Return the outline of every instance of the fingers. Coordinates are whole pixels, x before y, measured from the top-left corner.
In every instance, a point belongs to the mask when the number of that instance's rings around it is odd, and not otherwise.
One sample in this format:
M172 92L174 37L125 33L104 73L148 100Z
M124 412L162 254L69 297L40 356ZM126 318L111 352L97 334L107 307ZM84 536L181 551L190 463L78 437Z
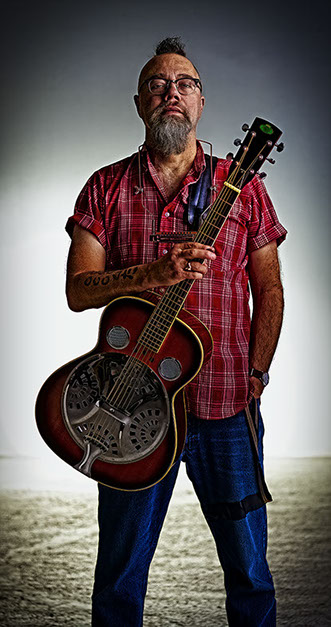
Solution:
M185 271L185 278L200 279L208 272L208 267L204 262L207 260L213 261L216 257L213 247L194 242L190 243L179 244L176 250L174 246L173 253L176 258L177 256L177 262L180 262L181 268Z
M212 260L217 259L213 247L200 244L196 242L188 243L177 244L172 248L172 253L174 257L182 257L182 258L190 261L194 260L198 261L208 259Z
M194 255L195 254L200 253L203 251L209 251L214 252L215 248L211 246L209 246L196 242L185 242L181 243L178 243L173 246L173 250L177 250L179 252L184 252L195 251Z
M190 259L194 259L198 258L199 259L212 259L212 260L216 259L215 248L196 243L193 243L188 247L183 248L183 253L185 257Z
M193 242L186 242L174 245L169 252L151 264L151 270L150 281L152 286L162 286L175 284L185 279L202 279L209 270L206 260L213 261L216 257L213 247Z
M262 394L264 390L264 387L261 381L252 375L250 378L250 387L252 391L253 395L254 398L259 399Z
M186 264L183 269L186 273L199 273L200 275L199 279L200 278L206 274L207 274L209 268L208 267L204 262L206 260L202 260L196 259L193 262L185 260ZM190 278L196 278L198 277L194 277L190 276Z

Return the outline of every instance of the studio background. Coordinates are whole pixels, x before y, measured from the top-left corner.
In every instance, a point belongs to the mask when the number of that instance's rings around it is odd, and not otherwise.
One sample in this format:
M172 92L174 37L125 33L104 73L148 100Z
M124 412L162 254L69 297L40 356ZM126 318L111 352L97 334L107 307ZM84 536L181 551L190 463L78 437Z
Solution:
M145 136L133 102L139 71L152 54L156 43L165 36L182 35L190 59L197 65L202 77L207 102L197 136L213 142L213 153L223 158L233 147L233 138L243 136L241 125L261 115L283 129L284 153L275 155L277 164L263 168L268 172L266 184L279 217L290 234L280 249L286 304L284 327L271 371L271 382L263 397L262 408L266 426L265 447L266 457L321 456L330 455L330 432L328 408L330 334L328 322L330 301L329 246L330 232L328 158L329 149L327 77L327 11L325 2L252 2L217 2L116 3L104 1L14 1L1 4L5 18L2 37L3 78L2 117L1 249L2 253L2 371L1 453L6 456L34 458L40 481L77 475L46 448L34 425L34 402L40 386L52 371L75 357L90 350L96 342L101 310L75 314L67 308L64 292L66 259L70 242L64 228L78 194L90 174L98 168L135 152ZM10 479L33 488L36 475L19 471L19 463Z
M1 267L1 378L0 457L1 516L0 561L1 592L0 621L4 627L88 627L90 623L90 600L97 543L97 485L57 458L41 440L34 422L34 405L39 388L52 371L95 346L101 310L73 313L68 309L64 292L66 260L70 242L64 227L80 189L94 170L135 152L145 136L133 102L139 71L153 53L155 44L166 36L180 35L186 44L188 56L200 70L207 102L197 136L213 142L214 154L223 157L233 148L233 138L243 136L241 125L261 115L283 129L284 153L272 153L278 163L262 168L269 173L265 182L279 217L290 234L280 249L286 304L283 330L271 371L271 382L261 399L265 427L265 461L267 481L275 500L269 506L269 558L278 594L278 627L330 626L330 464L329 355L330 264L328 70L329 15L326 1L233 2L213 1L122 2L75 0L12 0L1 3L2 112L0 216ZM145 626L226 627L224 582L213 542L188 479L182 469L151 568L145 608Z

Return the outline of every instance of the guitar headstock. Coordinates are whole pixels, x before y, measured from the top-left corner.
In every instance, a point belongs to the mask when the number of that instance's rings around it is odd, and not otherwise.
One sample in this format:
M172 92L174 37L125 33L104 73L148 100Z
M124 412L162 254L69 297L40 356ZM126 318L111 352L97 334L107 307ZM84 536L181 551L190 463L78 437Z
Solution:
M243 140L237 139L234 141L235 145L240 146L239 150L234 157L229 170L228 181L236 187L242 189L254 177L266 160L274 164L274 159L267 158L275 146L279 153L285 146L281 143L277 145L276 143L282 134L282 131L270 122L261 118L256 118L250 127L246 124L242 125L242 130L247 132Z

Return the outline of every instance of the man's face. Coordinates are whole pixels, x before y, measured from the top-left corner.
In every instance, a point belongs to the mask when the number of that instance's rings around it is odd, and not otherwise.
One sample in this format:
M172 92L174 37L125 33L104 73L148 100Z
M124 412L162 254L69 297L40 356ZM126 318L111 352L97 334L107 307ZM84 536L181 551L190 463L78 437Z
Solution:
M200 118L204 104L204 99L199 88L189 95L181 95L177 90L175 85L171 83L168 90L162 95L154 95L149 92L146 80L153 77L175 80L182 77L200 78L191 62L186 58L176 54L164 54L155 57L150 60L143 69L139 81L139 87L144 83L139 93L135 98L138 114L142 119L146 127L147 133L151 125L151 119L165 120L170 117L189 122L194 132Z

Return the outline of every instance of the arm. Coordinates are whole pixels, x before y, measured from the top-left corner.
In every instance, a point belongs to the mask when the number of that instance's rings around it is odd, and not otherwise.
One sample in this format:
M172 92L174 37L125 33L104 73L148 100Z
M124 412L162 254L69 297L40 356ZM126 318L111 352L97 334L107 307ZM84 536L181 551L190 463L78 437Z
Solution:
M171 285L185 279L202 279L209 267L193 259L215 259L215 255L211 248L197 243L190 243L176 244L169 253L153 262L114 271L105 271L106 256L105 250L94 235L85 229L76 225L74 230L68 258L67 271L66 293L69 307L74 311L82 311L89 308L96 308L105 306L114 298L120 295L127 295L141 292L155 287ZM190 272L184 270L188 261L192 261L192 271Z
M248 269L253 301L253 311L250 341L250 366L262 371L268 371L277 345L282 323L284 303L283 298L283 290L281 280L276 241L273 241L263 247L252 252L249 257ZM258 398L263 392L263 384L256 378L251 376L250 380L254 391L254 397Z

